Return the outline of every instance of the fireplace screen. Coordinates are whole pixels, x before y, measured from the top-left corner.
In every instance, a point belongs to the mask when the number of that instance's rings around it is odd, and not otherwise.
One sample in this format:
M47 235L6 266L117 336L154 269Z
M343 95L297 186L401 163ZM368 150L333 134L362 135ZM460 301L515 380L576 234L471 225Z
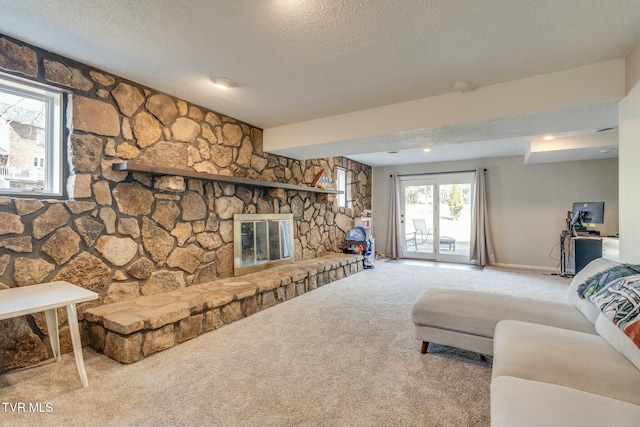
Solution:
M276 265L293 262L293 214L235 214L234 219L234 276L260 270Z

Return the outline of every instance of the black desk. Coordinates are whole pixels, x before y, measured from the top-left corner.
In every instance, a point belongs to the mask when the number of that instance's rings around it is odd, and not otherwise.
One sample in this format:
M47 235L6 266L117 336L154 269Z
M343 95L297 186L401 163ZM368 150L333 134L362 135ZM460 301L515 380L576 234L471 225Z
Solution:
M561 250L561 273L568 275L575 275L580 271L590 262L595 259L603 257L603 239L598 236L580 236L576 237L561 235L560 240Z

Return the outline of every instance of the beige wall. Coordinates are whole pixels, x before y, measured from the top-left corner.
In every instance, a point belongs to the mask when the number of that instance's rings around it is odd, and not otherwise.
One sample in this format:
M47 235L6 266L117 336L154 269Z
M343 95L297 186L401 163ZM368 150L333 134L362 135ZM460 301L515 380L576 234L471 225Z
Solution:
M390 200L390 174L395 173L403 174L440 172L486 168L487 195L497 263L502 264L552 268L558 266L559 250L559 234L565 227L564 217L574 201L605 201L605 224L596 227L605 235L618 233L618 163L616 159L525 165L522 156L462 161L373 168L372 181L374 232L377 250L384 253L386 246L386 229ZM550 253L556 260L549 258Z
M638 218L640 214L640 193L638 189L639 178L638 173L638 163L640 159L640 83L640 41L626 57L627 95L619 106L620 134L619 146L620 158L619 163L620 173L619 177L620 181L619 195L620 199L620 250L621 260L627 262L640 262L640 222Z

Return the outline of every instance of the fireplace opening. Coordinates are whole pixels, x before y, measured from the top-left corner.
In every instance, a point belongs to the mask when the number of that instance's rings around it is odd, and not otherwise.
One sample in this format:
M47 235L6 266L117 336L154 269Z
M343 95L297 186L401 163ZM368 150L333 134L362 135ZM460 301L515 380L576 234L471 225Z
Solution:
M234 219L234 276L261 270L274 266L294 262L294 245L293 214L235 214Z

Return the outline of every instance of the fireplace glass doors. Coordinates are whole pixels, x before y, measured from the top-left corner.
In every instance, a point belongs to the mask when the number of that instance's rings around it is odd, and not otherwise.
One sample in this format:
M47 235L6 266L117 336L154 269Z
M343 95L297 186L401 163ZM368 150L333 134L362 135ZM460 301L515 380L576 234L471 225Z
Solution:
M293 214L235 214L234 219L234 275L236 276L283 264L294 262L293 247Z

